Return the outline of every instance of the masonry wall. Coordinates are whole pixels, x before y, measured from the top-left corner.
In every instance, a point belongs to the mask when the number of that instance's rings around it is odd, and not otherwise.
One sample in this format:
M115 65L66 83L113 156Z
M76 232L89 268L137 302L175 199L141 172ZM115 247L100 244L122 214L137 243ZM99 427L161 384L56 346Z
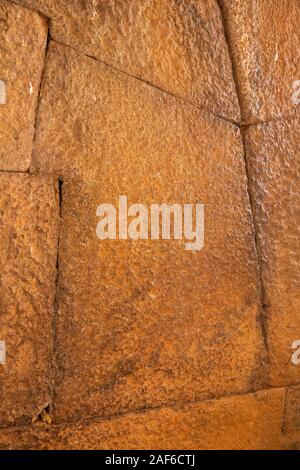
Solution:
M15 0L0 0L0 449L298 449L300 444L300 278L299 105L299 29L296 21L300 7L294 0L107 0ZM117 207L120 195L126 195L130 204L185 204L201 202L205 209L205 241L201 251L186 251L183 240L99 240L96 235L98 204L107 203Z

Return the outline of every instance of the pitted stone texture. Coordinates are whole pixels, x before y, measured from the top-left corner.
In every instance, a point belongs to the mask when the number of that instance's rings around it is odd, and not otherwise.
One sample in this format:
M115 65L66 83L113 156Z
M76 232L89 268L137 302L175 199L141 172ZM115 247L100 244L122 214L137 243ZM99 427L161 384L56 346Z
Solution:
M180 449L195 450L220 449L245 450L278 449L282 447L281 434L281 425L284 397L284 390L269 390L250 395L238 396L215 401L193 404L182 407L166 408L138 413L134 413L106 420L95 421L90 424L85 424L57 427L36 426L27 430L0 432L0 449L31 449L82 450L89 449L93 450L126 449L131 450L150 449Z
M44 178L25 175L0 174L0 263L1 267L0 278L0 340L6 343L6 363L0 365L0 426L11 424L23 424L31 421L32 417L49 401L49 391L51 379L52 330L57 233L57 215L56 198L52 181L48 182Z
M258 320L257 267L241 140L238 129L141 82L111 69L70 49L51 43L41 101L34 158L37 169L63 178L62 203L63 221L60 248L58 339L58 365L54 417L56 421L107 414L255 389L261 387L263 379L263 345ZM130 204L143 203L149 208L152 203L205 203L205 248L199 252L187 252L182 241L121 240L99 241L96 236L96 209L100 203L118 204L119 194L128 196Z
M239 121L240 117L239 109L230 60L224 34L220 11L216 0L105 0L22 0L18 3L37 9L51 18L51 35L54 40L64 43L132 75L147 81L196 105L235 121Z
M293 83L300 79L299 71L300 49L300 31L299 26L300 2L292 0L220 0L227 28L232 57L237 76L242 108L242 122L251 123L299 114L300 106L300 84L293 90ZM294 103L293 93L298 100Z
M271 362L270 377L270 384L278 386L300 383L300 366L293 365L291 358L294 351L292 347L293 342L300 339L300 299L299 295L300 281L300 141L300 122L296 119L250 127L246 132L245 140L251 187L253 195L254 212L258 233L258 239L266 301L266 313L267 331Z
M284 420L283 429L286 434L298 433L299 437L299 444L300 442L300 385L298 386L290 387L287 389L286 398Z
M5 83L6 95L5 104L0 104L0 133L1 137L0 148L0 170L26 171L30 164L34 132L35 116L41 77L44 63L44 56L47 39L47 25L45 20L35 13L6 1L0 0L0 80Z
M296 434L295 434L287 440L288 443L281 449L284 450L288 450L299 451L300 449L300 433Z

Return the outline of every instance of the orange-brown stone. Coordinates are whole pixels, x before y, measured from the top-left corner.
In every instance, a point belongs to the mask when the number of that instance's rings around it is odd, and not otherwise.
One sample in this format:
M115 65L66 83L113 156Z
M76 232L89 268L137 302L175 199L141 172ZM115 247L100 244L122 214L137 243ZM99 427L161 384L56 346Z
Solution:
M23 171L28 170L31 159L34 133L36 110L42 72L44 64L44 56L47 39L47 25L45 20L36 13L7 1L1 0L0 5L0 128L1 141L0 146L0 170Z
M298 433L300 438L300 385L296 386L287 388L286 398L284 418L283 425L283 429L286 434Z
M228 34L232 59L238 82L238 89L242 110L242 122L249 124L262 121L299 114L300 104L300 80L299 71L300 49L300 34L299 23L300 5L298 1L288 0L220 0Z
M48 181L41 177L25 175L0 174L0 264L1 268L0 279L0 340L5 344L6 354L6 362L0 364L0 427L5 425L30 423L32 418L49 402L52 381L51 368L53 345L52 331L56 253L58 220L56 195L52 180Z
M282 447L281 423L284 400L284 391L278 389L265 391L250 395L239 396L208 402L194 404L185 406L133 413L124 416L101 420L96 420L89 424L85 423L65 426L35 426L29 429L24 429L17 431L0 431L0 449L32 449L83 450L90 449L94 450L123 449L133 450L146 449L177 449L198 450L217 449L247 450L278 449Z
M217 1L213 0L140 0L136 1L128 0L123 1L115 0L67 0L17 0L21 4L37 10L51 18L51 35L54 40L73 47L118 69L149 82L198 106L208 109L216 114L235 121L239 121L240 115L229 55L223 29L222 19Z
M56 422L86 416L113 414L146 407L211 397L257 389L264 383L264 349L259 320L258 281L253 229L249 204L241 138L238 129L135 79L119 73L70 49L51 43L43 88L34 155L35 168L44 174L49 172L63 178L62 201L62 227L59 259L60 263L58 332L58 362L54 416ZM117 205L120 194L128 196L129 204L142 203L148 207L153 203L203 203L205 207L205 247L199 252L185 251L184 241L124 240L99 240L96 235L96 209L101 202Z
M270 384L278 386L300 383L300 299L299 295L300 275L300 211L300 179L300 120L292 119L249 127L245 134L245 141L251 189L253 196L253 206L258 235L258 242L265 297L265 312L270 361ZM293 349L294 341L299 341L298 347L299 353L297 357L297 347Z

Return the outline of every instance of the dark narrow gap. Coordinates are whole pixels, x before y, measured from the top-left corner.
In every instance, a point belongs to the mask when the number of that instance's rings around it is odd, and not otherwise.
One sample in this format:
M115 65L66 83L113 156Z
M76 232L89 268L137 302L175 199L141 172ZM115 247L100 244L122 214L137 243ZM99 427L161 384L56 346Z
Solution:
M241 95L239 87L239 82L236 67L234 61L234 57L232 49L228 30L226 20L226 16L223 9L222 0L217 0L217 3L219 7L221 20L222 21L223 31L225 37L225 41L227 46L228 53L231 64L231 69L234 83L239 106L241 114L241 121L238 127L242 127L242 108L243 110Z
M37 132L38 119L40 102L41 100L41 94L44 78L46 68L48 51L49 47L49 44L51 40L50 33L50 24L49 20L45 18L45 21L47 21L47 37L44 54L44 62L43 69L41 75L39 87L38 95L35 112L35 117L34 128L32 144L31 163L30 161L28 172L30 172L30 169L33 163L34 146L35 144Z
M262 269L262 256L258 237L258 233L259 233L254 210L255 204L255 200L252 189L251 182L251 171L249 163L247 158L247 154L245 144L245 129L241 128L240 132L241 132L243 147L243 151L245 163L245 167L247 182L247 188L248 194L251 210L252 218L252 222L254 229L254 236L256 251L258 268L258 272L260 285L260 311L258 317L258 319L261 329L265 347L267 352L269 352L268 338L267 329L267 313L268 305L266 299L266 294L264 284L263 274Z
M58 233L57 248L56 269L56 280L55 285L56 289L55 294L57 293L57 289L59 273L59 255L60 241L60 237L62 218L62 209L63 189L63 180L59 178L58 181L58 210L59 224ZM55 299L56 301L56 297L55 295Z
M247 182L247 191L252 215L251 217L254 230L254 236L258 269L258 273L260 285L260 310L258 318L266 351L269 352L267 328L267 313L268 305L266 300L266 296L263 278L262 267L262 259L258 237L258 228L256 220L254 207L255 199L252 191L251 182L251 171L247 157L245 142L245 138L246 126L240 125L240 129L243 146L243 152ZM223 25L223 29L228 49L229 56L231 61L233 79L235 83L236 91L241 112L243 108L242 103L238 77L234 61L234 57L232 49L226 21L226 16L223 9L222 0L217 0L219 7Z
M16 0L9 0L13 3L19 6L22 6L40 15L47 21L48 25L48 35L45 54L45 60L48 52L49 42L52 41L61 46L74 50L75 52L102 64L103 65L119 73L130 77L156 89L161 92L171 96L181 101L186 104L194 107L202 112L207 113L215 117L236 127L239 127L239 123L234 120L227 117L219 114L204 106L198 105L186 98L177 94L164 89L157 85L139 76L130 73L111 64L106 62L95 56L87 53L83 50L79 50L69 44L60 41L51 36L51 27L52 19L44 14L46 13L41 11L37 8L26 5L19 4ZM43 81L44 69L42 75L40 85L40 90ZM40 99L40 91L39 92L39 97L38 102ZM45 64L46 66L46 59ZM37 112L36 117L37 119ZM38 109L38 103L37 106ZM36 124L35 127L36 130Z
M129 77L139 81L150 87L154 88L160 92L173 97L174 98L189 106L193 107L204 113L206 113L220 120L230 124L236 127L239 127L239 123L234 120L221 115L204 106L196 104L188 99L173 92L167 90L139 76L131 74L130 73L104 61L92 55L90 55L83 51L77 49L70 45L57 40L50 36L51 41L52 41L60 46L71 49L79 54L96 62L118 73Z
M281 386L270 386L268 385L252 392L248 390L244 392L234 392L211 398L183 401L182 403L172 402L161 403L155 406L146 406L105 415L95 416L85 416L62 421L54 424L50 415L51 411L51 405L47 405L36 417L31 424L15 424L14 426L6 425L0 426L0 432L22 430L23 432L31 430L34 423L41 421L48 424L50 418L52 426L56 429L65 428L69 426L88 425L94 423L108 421L112 419L119 418L134 414L151 412L152 411L157 411L163 409L178 409L178 407L182 408L186 406L208 403L213 401L217 402L222 400L252 395L256 397L259 393L264 392L268 389L277 390L285 390L286 394L288 389ZM294 383L289 385L289 387L298 387L300 383ZM286 407L286 401L284 401L283 406Z
M51 413L53 409L53 405L55 393L55 383L57 367L56 361L57 357L57 326L59 303L59 292L60 270L60 242L61 238L62 216L63 192L63 181L60 177L57 182L57 193L58 215L58 225L57 246L56 269L56 273L54 293L53 315L52 324L52 361L51 380L50 403L48 412L52 423Z
M258 396L258 394L262 393L269 389L276 390L283 390L283 386L274 386L264 385L263 387L253 391L245 390L247 391L241 392L234 391L231 393L223 394L219 396L217 395L213 397L190 400L178 403L177 401L166 402L162 402L156 405L140 407L117 412L105 415L102 414L97 416L93 415L87 415L79 417L75 417L58 423L57 424L53 423L56 428L83 425L88 425L92 423L103 422L117 418L121 418L129 415L136 414L145 413L162 410L163 409L176 409L194 405L221 401L225 400L251 396ZM293 384L290 386L297 386L300 384Z

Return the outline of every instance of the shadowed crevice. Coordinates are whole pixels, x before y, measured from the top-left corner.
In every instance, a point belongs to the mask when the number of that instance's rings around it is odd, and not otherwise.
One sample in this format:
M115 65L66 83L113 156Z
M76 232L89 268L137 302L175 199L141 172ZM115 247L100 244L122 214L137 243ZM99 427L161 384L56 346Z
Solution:
M38 120L39 110L41 98L41 92L44 79L45 72L47 60L49 46L51 38L50 37L49 25L49 21L46 17L44 21L47 21L47 38L45 46L44 57L43 69L41 75L39 88L38 95L35 112L35 117L34 128L32 145L31 160L29 164L29 173L31 168L33 161L34 148L37 134Z
M59 226L58 227L57 246L56 269L56 273L54 293L53 320L52 318L52 362L51 379L50 402L48 411L50 418L52 412L55 393L56 374L57 368L57 354L58 350L57 337L57 325L59 310L59 292L60 270L60 244L61 238L62 216L63 192L63 180L58 178L57 185L57 197Z
M265 348L268 354L269 351L267 327L267 311L268 307L264 284L262 266L262 258L258 236L258 227L255 215L254 204L254 196L251 183L251 171L247 156L245 141L245 127L241 124L240 129L243 146L243 152L247 182L247 189L249 201L251 209L251 218L254 231L254 235L258 268L258 272L260 287L260 311L258 316L258 320L260 325ZM235 85L242 118L243 107L242 105L241 92L237 72L235 65L233 53L229 36L226 20L226 16L223 9L222 0L217 0L220 10L223 24L223 28L232 68L232 73Z
M92 55L87 54L83 50L79 50L76 48L70 45L57 40L51 36L50 32L50 37L51 41L63 47L68 48L74 51L83 56L101 64L120 74L122 74L139 81L155 89L180 101L184 104L195 108L201 112L206 113L211 116L235 127L240 127L239 123L222 115L217 114L210 109L204 106L198 105L187 99L183 97L162 88L143 78L139 76L134 75L102 60Z
M83 425L87 425L104 422L137 414L150 413L154 411L159 411L165 409L182 410L187 407L197 405L219 402L223 400L230 399L255 396L261 393L267 393L271 390L278 390L285 394L286 389L282 386L265 386L267 387L260 388L254 391L236 392L223 395L216 398L210 398L202 400L191 400L181 403L163 403L156 406L146 406L144 407L106 415L94 416L85 416L68 420L61 421L57 423L52 423L50 428L56 431L69 427ZM0 426L0 433L10 431L12 432L17 431L25 431L36 430L40 426L42 421L44 425L44 429L50 425L47 422L48 419L46 415L46 418L34 423L26 425ZM48 415L51 410L51 406L44 409Z

